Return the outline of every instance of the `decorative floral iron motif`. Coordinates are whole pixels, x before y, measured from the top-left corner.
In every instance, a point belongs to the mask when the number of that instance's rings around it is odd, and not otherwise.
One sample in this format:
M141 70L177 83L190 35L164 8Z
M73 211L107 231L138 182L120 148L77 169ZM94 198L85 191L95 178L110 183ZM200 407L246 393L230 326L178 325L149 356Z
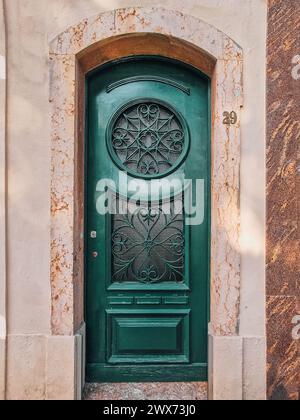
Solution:
M119 161L134 174L137 174L149 177L166 173L177 164L184 151L185 141L185 136L183 128L177 116L169 109L165 106L151 102L131 106L120 115L113 126L112 133L112 147Z
M124 215L117 215L113 218L112 241L112 253L113 257L112 266L112 274L113 282L136 282L149 284L153 283L168 282L182 282L184 274L184 241L183 218L182 214L174 214L174 206L171 210L170 214L165 214L161 208L142 207L137 208L135 212Z

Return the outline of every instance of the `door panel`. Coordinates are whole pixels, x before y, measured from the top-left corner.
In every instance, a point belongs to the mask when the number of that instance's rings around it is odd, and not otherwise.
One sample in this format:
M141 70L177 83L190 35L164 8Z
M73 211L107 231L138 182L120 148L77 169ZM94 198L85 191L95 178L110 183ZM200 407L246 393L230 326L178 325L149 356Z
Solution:
M138 57L119 61L103 67L90 75L87 81L87 133L86 256L87 380L96 382L123 381L164 381L207 380L207 347L209 260L210 157L209 132L209 80L195 70L176 62L156 57ZM175 188L168 190L163 181L204 179L204 223L192 226L186 223L188 214L179 211L183 204L184 192ZM103 192L98 183L104 179L112 180L106 197L115 197L112 214L100 215ZM146 183L140 192L138 206L133 206L128 200L132 197L128 188L133 180ZM154 190L154 199L150 203L147 188L155 179L162 190ZM127 178L120 176L120 170L127 174ZM123 212L127 205L129 212ZM166 212L165 202L169 206Z
M173 311L154 310L128 310L124 311L112 310L107 310L109 336L108 345L109 363L133 363L135 364L139 362L144 363L189 363L189 340L187 340L189 327L189 310Z

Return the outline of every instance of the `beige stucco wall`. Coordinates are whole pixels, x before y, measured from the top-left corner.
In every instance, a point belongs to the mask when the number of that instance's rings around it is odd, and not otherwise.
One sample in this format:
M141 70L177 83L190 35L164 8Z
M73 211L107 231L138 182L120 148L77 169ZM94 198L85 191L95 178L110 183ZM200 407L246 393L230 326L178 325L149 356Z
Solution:
M87 17L116 8L132 6L161 6L198 17L213 25L234 39L243 48L245 60L244 73L244 107L242 121L241 210L242 256L242 277L240 334L246 338L242 351L249 362L245 364L244 373L246 377L244 395L263 393L263 389L250 389L258 368L253 358L253 352L259 350L264 355L265 311L264 273L265 179L265 82L266 30L266 0L188 0L184 2L177 0L138 0L133 1L123 0L5 0L7 22L8 44L7 145L7 243L8 265L7 279L8 287L8 353L7 398L49 398L54 396L51 374L51 359L48 352L58 348L51 337L50 324L51 311L50 280L50 122L48 48L50 40L69 26ZM74 338L60 340L57 346L74 354L76 350ZM263 357L260 364L262 370L265 362ZM260 387L264 386L262 373ZM70 365L75 364L74 360L69 360ZM29 361L23 357L24 351Z
M6 214L5 197L6 167L5 162L6 146L5 141L6 121L6 36L3 2L0 1L0 400L5 399L5 384L6 362Z

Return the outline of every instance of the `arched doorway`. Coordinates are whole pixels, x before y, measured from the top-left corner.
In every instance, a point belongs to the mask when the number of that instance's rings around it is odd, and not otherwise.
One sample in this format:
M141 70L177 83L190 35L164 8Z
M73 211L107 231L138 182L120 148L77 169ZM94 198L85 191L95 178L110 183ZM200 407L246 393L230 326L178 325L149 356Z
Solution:
M242 379L239 328L240 277L240 260L239 237L240 213L239 201L240 185L240 109L243 103L242 80L242 49L227 36L203 21L176 12L154 9L124 9L106 13L83 21L67 30L52 41L50 49L50 100L52 108L52 146L51 249L52 335L82 335L84 340L84 243L83 239L84 225L84 156L86 75L91 71L108 62L130 56L147 55L161 56L177 60L194 67L211 78L212 85L211 176L211 289L209 363L211 394L212 398L222 390L222 347L227 348L227 337L230 337L231 348L239 359L237 365L238 377ZM224 123L223 113L232 111L237 115L236 123L229 126ZM79 348L77 359L84 363L84 346ZM75 371L80 376L81 365ZM157 18L164 23L158 26Z
M87 178L86 201L86 271L87 377L90 382L207 381L208 313L210 242L210 80L194 68L174 60L149 55L124 58L105 65L87 77L87 138L86 170Z

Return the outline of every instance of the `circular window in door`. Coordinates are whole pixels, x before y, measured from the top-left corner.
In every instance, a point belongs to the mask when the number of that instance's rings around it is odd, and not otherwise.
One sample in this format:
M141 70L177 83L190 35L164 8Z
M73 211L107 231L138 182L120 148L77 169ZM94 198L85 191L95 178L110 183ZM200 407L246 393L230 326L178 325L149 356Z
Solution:
M185 158L189 147L189 136L187 127L183 119L177 111L167 104L162 102L148 99L131 102L117 111L110 122L107 133L107 144L111 155L115 163L123 170L135 177L144 178L157 178L165 176L174 171L178 168Z

